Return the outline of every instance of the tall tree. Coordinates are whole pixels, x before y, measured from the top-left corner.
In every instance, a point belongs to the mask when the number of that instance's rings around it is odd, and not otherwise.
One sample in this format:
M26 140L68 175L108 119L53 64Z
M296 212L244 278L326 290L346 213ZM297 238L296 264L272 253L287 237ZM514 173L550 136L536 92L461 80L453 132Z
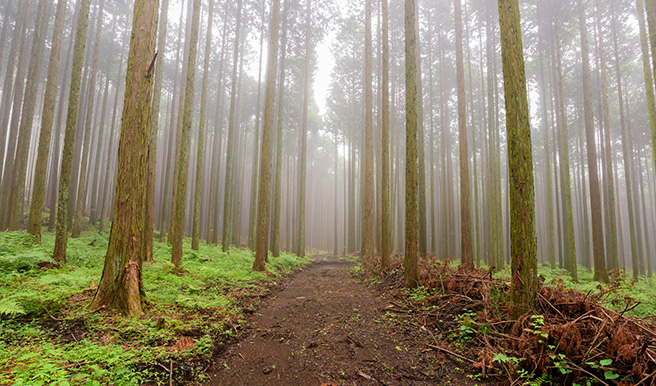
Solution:
M511 287L512 314L515 318L535 307L538 287L537 266L537 247L535 229L534 186L530 123L523 52L519 7L518 0L498 0L503 66L508 146L508 159L510 175L510 204L512 209L510 213L511 233L512 276Z
M363 257L365 261L372 261L374 254L374 149L373 126L373 107L372 103L373 96L372 73L372 49L371 0L366 0L365 5L365 106L364 143L365 148L364 167L364 174L365 178L363 187L364 191L364 244Z
M417 120L418 114L417 69L416 46L417 42L416 23L416 0L405 0L405 52L406 62L405 66L406 80L406 201L406 234L404 268L405 286L409 288L415 288L419 286L419 271L418 267L419 249L419 230L418 185L419 171L417 149Z
M11 114L12 104L12 95L15 102L20 100L22 93L22 86L24 75L24 64L25 56L23 53L25 42L28 11L30 7L30 2L24 2L21 14L15 24L14 31L6 69L2 92L2 100L0 104L0 178L1 183L0 187L0 198L9 197L6 195L2 197L2 193L8 180L7 178L8 162L13 159L13 152L15 145L15 132L8 125L12 116L12 123L18 119L19 115L18 113ZM0 228L4 228L5 222L5 216L9 214L9 211L0 213ZM8 208L8 202L1 207ZM18 59L18 65L16 66L16 59ZM11 156L4 157L10 153ZM17 67L15 74L14 72L15 67ZM9 140L9 144L5 143Z
M161 4L161 8L159 20L158 45L158 53L156 61L152 107L151 116L151 128L149 136L148 151L148 172L146 190L146 199L144 205L145 214L144 219L143 257L145 261L153 261L153 244L155 205L156 158L157 152L157 140L159 128L160 109L165 59L164 53L166 49L168 20L169 0L163 0Z
M3 63L4 56L4 52L7 32L8 28L7 28L11 21L9 21L13 8L13 0L8 0L5 5L4 9L4 13L2 26L2 30L0 33L0 42L4 42L0 46L0 63ZM2 75L2 71L0 71L0 75Z
M180 137L180 151L178 155L179 158L177 162L179 169L175 183L175 194L176 200L173 227L172 252L172 262L178 270L181 266L182 252L187 191L186 187L188 172L190 141L192 121L195 81L200 12L201 5L199 0L194 0L193 6L191 26L186 65L187 70L186 75L182 129ZM198 151L203 151L200 147Z
M461 0L455 0L455 13L456 51L457 93L458 113L459 135L460 159L461 221L461 262L464 266L473 267L472 243L471 231L470 190L469 159L467 125L466 99L465 90L465 78L463 52L463 38L462 11Z
M622 132L622 147L626 195L628 212L629 228L629 238L632 264L633 276L635 280L639 280L639 258L637 248L636 223L634 211L633 192L633 173L631 169L632 161L632 156L631 151L633 148L630 138L628 134L626 118L623 81L620 64L621 59L619 51L617 19L613 8L611 12L612 24L612 32L614 55L614 64L616 76L618 100L620 117L620 124ZM617 268L621 266L619 260Z
M160 240L166 235L170 233L171 222L170 220L173 213L173 208L169 196L174 194L170 191L174 190L171 183L172 175L171 171L177 159L173 152L177 150L176 143L178 142L177 133L177 119L178 105L184 103L181 101L183 94L178 91L179 84L178 79L181 56L181 43L184 33L182 32L184 16L184 12L180 12L177 34L176 49L175 47L176 56L174 70L173 90L170 111L168 133L167 159L166 166L163 171L164 177L163 176L160 222ZM184 0L181 0L181 9L184 9Z
M555 71L557 91L557 104L558 102L556 117L559 135L560 158L561 160L560 175L563 186L561 188L564 201L566 215L564 229L564 239L566 251L565 255L568 262L571 277L576 281L578 278L578 274L576 250L574 226L570 166L569 157L568 134L568 129L566 111L565 105L561 41L560 37L561 23L557 16L554 16L553 27L554 25L554 37Z
M196 180L194 203L192 234L192 250L199 250L201 198L203 169L205 132L206 120L208 84L212 34L213 18L214 0L210 0L209 2L205 52L204 65L204 69L202 81L201 101L197 147L197 157Z
M207 240L208 244L216 244L218 240L218 220L220 207L219 203L220 199L219 185L221 172L221 168L223 136L222 129L224 116L223 111L224 94L223 89L224 76L223 72L225 63L228 32L228 23L227 10L230 2L225 2L222 38L221 51L219 62L217 95L213 143L211 177L209 192L209 212L207 225L208 231Z
M41 61L45 42L45 38L49 16L50 1L40 0L37 12L37 17L32 44L30 63L28 73L26 93L22 108L20 129L15 158L15 167L9 203L10 214L8 226L10 230L17 230L23 217L24 195L29 149L31 138L38 87L40 80Z
M260 49L258 65L258 75L257 108L255 125L254 129L253 154L253 159L251 181L251 186L249 212L249 230L248 234L249 248L255 249L256 227L257 186L258 172L257 164L259 148L261 111L262 67L262 59L264 51L262 48L263 44L265 28L266 3L262 0L261 9L261 18L262 22L260 34L260 40L259 47Z
M598 47L598 58L600 69L602 114L603 130L602 163L605 167L603 173L603 179L605 183L605 213L607 214L606 229L607 229L606 236L608 242L607 249L608 262L611 268L618 268L617 231L615 204L614 169L614 161L612 155L612 149L610 129L611 125L610 118L606 64L606 56L604 48L604 42L601 17L601 13L598 0L595 0L595 12Z
M647 29L644 17L645 15L645 8L643 0L636 0L636 8L638 21L641 46L643 70L645 82L645 86L646 98L651 132L653 161L654 165L656 165L656 98L654 94L654 78L651 65L649 60L650 56L650 52L649 48L650 44L650 40L647 35Z
M264 115L263 132L260 166L260 175L258 201L256 254L253 269L257 271L266 271L265 263L267 259L269 234L270 214L271 172L272 143L275 108L275 99L277 68L278 44L280 9L280 0L273 0L271 21L269 31L269 43Z
M112 118L110 126L111 130L108 150L109 158L105 172L105 180L115 181L115 172L113 168L114 161L111 155L116 149L116 127L117 129L116 121L120 106L120 87L117 87L114 97ZM110 204L109 199L111 195L109 189L115 185L106 182L100 198L99 222L98 229L100 233L104 233L104 227L105 213L108 209ZM117 72L116 83L118 85L122 83L123 74L125 70L125 49L128 44L128 34L129 28L125 27L121 42L121 51L119 59L118 74Z
M299 133L299 166L300 170L299 175L299 188L297 222L297 239L296 252L298 256L305 257L306 241L305 243L306 213L307 156L308 118L308 112L310 92L310 80L311 76L310 72L311 52L311 8L312 0L307 0L306 9L306 23L305 46L305 52L303 78L303 92L302 119Z
M224 194L224 208L222 242L222 248L223 252L227 252L230 248L232 240L232 223L233 195L233 172L234 168L233 161L233 157L235 145L235 132L237 105L236 107L237 77L239 54L239 48L241 29L242 0L238 0L237 9L236 26L232 73L230 107L226 159L225 185Z
M81 232L81 222L86 200L86 181L90 146L91 142L91 132L93 124L93 116L96 84L98 69L98 63L103 20L104 4L105 0L100 0L97 18L96 32L90 73L88 97L84 134L84 140L77 195L77 205L76 203L71 237L79 237Z
M77 29L75 39L74 56L71 75L71 81L63 151L61 164L57 210L56 234L53 258L58 264L65 263L68 237L69 202L73 152L76 133L77 113L79 104L80 88L89 14L90 0L81 0Z
M102 278L91 305L92 310L105 307L134 316L143 312L142 245L141 239L144 235L144 203L146 191L146 180L142 177L147 175L148 163L148 144L150 131L151 105L154 66L156 57L157 20L159 0L135 0L128 63L117 172L116 197L112 225Z
M382 172L381 191L381 268L384 269L390 266L390 262L391 248L392 244L390 228L390 145L389 140L390 112L389 61L389 13L388 0L381 0L382 6L382 119L381 132L382 144L381 165Z
M50 149L51 135L54 117L55 104L58 82L61 44L66 13L67 0L58 0L56 11L46 85L45 94L45 98L43 103L41 129L40 133L36 165L34 185L30 209L30 214L28 226L28 232L39 240L41 239L42 212L43 212L49 151Z
M4 211L0 212L0 226L3 230L9 228L10 218L13 211L11 208L11 198L13 190L13 184L15 181L15 168L17 168L16 156L16 148L20 133L21 114L25 93L25 74L27 66L25 62L29 56L26 52L28 46L27 41L27 11L25 10L21 29L18 34L15 34L15 38L20 40L18 51L18 61L14 80L13 91L13 98L11 98L11 91L7 92L9 99L14 99L7 106L7 110L2 110L8 114L11 110L11 118L9 122L9 128L6 151L6 162L5 160L0 195L0 207L9 209ZM36 26L35 31L39 26L39 19L42 13L37 11ZM7 71L7 75L11 78L13 74L13 71ZM30 7L29 3L25 3L25 8ZM5 141L3 138L2 142L4 146Z
M579 32L580 32L582 63L582 78L584 106L585 130L587 146L587 154L589 181L590 188L593 241L594 269L594 280L608 283L609 279L607 272L605 255L601 213L601 197L597 159L594 124L593 120L592 93L590 70L589 47L585 14L582 0L578 0Z
M277 124L276 157L276 168L274 177L273 210L273 215L271 250L273 257L279 257L280 253L281 216L282 196L282 177L283 149L284 106L284 100L286 76L286 57L287 45L288 23L289 3L286 1L284 5L284 11L282 17L282 34L280 50L280 57L278 89L278 96L277 101L278 105Z

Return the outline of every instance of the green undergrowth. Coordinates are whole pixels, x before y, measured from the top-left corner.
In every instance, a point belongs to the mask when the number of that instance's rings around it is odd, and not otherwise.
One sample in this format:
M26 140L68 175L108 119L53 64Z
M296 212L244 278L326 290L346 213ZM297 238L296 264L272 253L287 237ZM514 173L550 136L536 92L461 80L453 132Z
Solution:
M642 277L638 280L633 280L624 269L609 271L611 282L604 284L593 280L593 273L589 268L578 266L578 282L574 281L567 270L557 268L553 269L545 265L539 265L538 272L544 279L543 285L552 286L557 286L561 285L566 288L570 288L586 294L595 295L604 294L599 298L603 306L621 312L628 306L633 306L636 302L641 304L626 312L626 315L641 317L651 317L656 315L656 289L653 285L652 279ZM494 277L510 280L511 275L509 267L499 272L495 272Z
M539 264L537 273L544 279L541 284L548 286L570 288L580 292L594 296L600 295L600 301L603 306L621 312L637 303L637 306L626 311L626 315L644 318L653 317L656 313L656 288L653 283L653 279L643 276L636 280L624 269L609 270L610 282L605 284L593 280L594 272L589 268L578 265L578 281L574 281L568 271L557 267L553 270L549 265ZM494 278L510 281L511 271L509 264L502 270L493 272ZM459 261L448 261L449 266L454 267L459 266ZM481 268L488 269L487 265L482 265ZM422 295L412 294L416 297Z
M191 251L188 239L184 243L183 274L176 273L170 261L171 249L166 243L154 242L154 263L145 263L143 275L147 304L146 313L137 319L102 311L93 313L86 309L101 277L108 240L106 235L87 233L76 239L69 239L66 266L55 268L51 256L54 245L54 234L44 233L42 244L23 232L0 233L0 384L35 385L135 385L147 382L168 382L170 375L168 369L173 367L173 379L184 384L203 381L203 372L209 365L214 351L233 338L244 319L244 310L252 312L260 297L269 292L284 275L303 268L311 261L288 254L269 260L267 274L250 271L255 257L251 250L233 248L229 253L223 253L220 247L201 243L200 252Z

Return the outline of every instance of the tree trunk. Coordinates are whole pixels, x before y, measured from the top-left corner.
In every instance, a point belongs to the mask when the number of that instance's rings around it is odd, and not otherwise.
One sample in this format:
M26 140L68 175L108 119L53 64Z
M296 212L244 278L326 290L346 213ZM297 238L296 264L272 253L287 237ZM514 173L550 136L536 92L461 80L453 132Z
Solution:
M171 244L176 237L174 233L175 225L175 220L176 206L178 202L177 197L177 190L176 186L181 167L179 163L182 151L181 142L182 131L184 126L183 122L184 116L185 99L186 94L183 90L179 96L176 118L171 120L171 126L175 133L175 153L172 157L172 162L174 165L171 192L171 199L167 242ZM187 4L187 8L185 30L185 38L183 55L183 63L179 88L184 89L188 71L188 63L186 55L189 53L189 38L191 34L191 29L193 10L193 2L190 0Z
M472 240L471 233L470 190L469 159L467 125L466 97L465 92L465 80L463 50L463 34L461 0L455 0L455 28L457 83L458 120L459 128L460 169L461 225L461 264L473 269Z
M275 108L275 99L277 68L278 44L280 9L280 0L273 0L271 21L269 32L269 43L266 86L262 146L260 166L260 175L258 201L257 226L257 240L255 260L253 267L253 271L266 271L265 263L267 259L269 234L270 214L271 174L272 142Z
M591 202L591 209L593 233L594 277L594 280L606 283L609 279L606 269L606 262L603 242L603 223L601 217L601 197L599 179L593 118L592 95L590 73L589 54L588 39L585 15L582 0L578 0L579 26L581 42L582 64L582 76L586 138Z
M648 112L651 132L653 159L654 166L656 167L656 103L654 93L654 82L653 71L649 61L650 54L649 47L649 39L647 35L647 29L645 25L644 15L645 9L643 0L636 0L637 17L638 19L641 46L643 69L645 84L645 88Z
M120 89L121 80L123 76L125 53L125 48L127 45L128 28L126 27L123 35L122 42L123 42L120 56L118 73L116 83L117 87L115 94L113 112L110 128L110 140L108 148L108 154L104 179L106 181L100 201L101 204L99 214L99 223L98 227L99 233L104 233L104 228L105 210L109 207L110 187L115 187L115 178L112 170L114 162L114 154L117 154L116 143L116 118L118 114L119 104Z
M87 104L86 120L85 125L83 150L79 178L77 198L77 203L75 209L75 216L73 220L73 225L71 237L79 237L81 232L81 220L83 215L84 205L86 198L86 191L85 187L88 164L91 131L93 122L93 115L98 64L99 50L103 19L104 0L100 0L97 19L97 23L91 71L89 83L89 94Z
M187 188L187 181L193 108L196 67L196 61L198 41L200 12L200 0L194 0L193 6L191 26L186 65L187 70L186 77L182 126L180 138L180 150L177 163L179 167L175 184L176 193L175 194L176 199L173 225L172 252L172 262L177 270L181 269L182 248L184 233L184 229Z
M613 170L614 161L612 155L612 150L610 128L611 124L610 119L606 70L606 63L601 22L601 13L599 7L599 1L596 0L596 23L598 39L598 49L600 69L601 85L601 94L603 113L604 143L602 153L602 159L605 159L605 166L604 175L606 198L605 203L608 216L608 233L606 237L608 240L608 246L607 257L610 268L618 268L619 264L618 259L616 220L614 179Z
M417 142L418 97L417 82L417 58L416 41L417 37L416 12L416 0L405 0L405 31L406 83L406 235L404 267L405 287L410 288L416 288L420 284L418 264L419 253L419 233L418 180L420 171L418 165Z
M166 160L166 166L163 171L164 175L162 179L163 183L162 188L160 223L160 240L170 233L171 221L171 215L173 210L170 198L174 189L171 182L172 177L171 168L175 167L175 163L177 158L177 149L176 145L177 139L177 121L178 105L182 103L182 94L178 90L179 84L178 79L179 71L178 71L180 60L181 41L183 37L182 29L184 12L180 12L180 15L177 33L178 37L175 50L176 54L174 69L173 89L169 120L168 145ZM181 1L181 9L184 8L184 0Z
M234 47L231 92L229 123L227 145L224 200L223 232L222 237L222 248L223 252L228 252L230 248L232 237L232 223L233 195L233 156L235 145L236 108L237 74L238 67L241 24L242 0L238 0L237 11L235 41Z
M261 92L262 84L261 80L262 74L262 56L264 51L262 48L264 36L265 11L266 7L264 0L262 3L262 13L261 17L262 21L262 27L260 33L260 49L258 65L258 80L257 105L256 119L255 123L254 132L253 161L252 165L251 186L249 212L249 220L248 245L251 250L255 250L256 216L257 194L257 188L258 170L257 165L259 148L261 109Z
M8 144L6 150L6 159L2 176L0 207L9 209L0 213L0 229L4 230L9 228L10 218L13 211L11 209L11 199L16 168L18 167L16 160L16 151L18 139L20 133L19 128L25 88L25 61L27 57L26 53L27 23L27 9L30 7L28 2L25 7L21 29L19 33L14 35L20 39L18 51L19 58L13 87L14 89L13 102L8 103L7 116L9 116L9 105L11 112L11 120L9 123ZM7 71L8 76L11 76L13 71ZM39 21L37 16L37 27Z
M529 112L518 0L498 0L501 36L504 82L504 93L507 113L506 117L508 144L508 159L510 183L510 204L512 209L510 213L512 270L511 290L512 314L515 319L535 307L538 288L537 263L537 251L535 230L534 185Z
M486 10L487 44L486 49L488 63L487 80L488 96L488 129L490 133L489 150L490 161L488 165L489 169L490 188L489 196L490 205L489 212L491 227L491 252L489 264L499 270L503 268L504 263L503 244L503 226L502 203L500 160L500 136L497 115L497 103L494 86L497 82L494 61L496 60L494 38L495 40L492 18L493 9L492 2L488 0L488 6Z
M388 0L381 0L382 4L382 121L381 132L382 142L381 167L382 171L381 192L381 269L389 268L392 245L390 225L390 143L389 139L390 127L390 113L389 60L389 21Z
M365 152L364 163L364 173L365 177L364 182L364 246L363 255L364 261L371 261L374 256L374 150L373 127L373 108L372 101L373 97L372 72L372 41L371 8L371 0L365 0L365 82L364 86L365 90L365 112L364 135Z
M10 135L9 139L14 138L8 131L9 119L11 115L12 100L12 96L15 92L13 90L15 86L14 81L14 71L17 57L19 63L15 78L17 83L20 76L22 82L22 75L24 66L23 62L25 56L23 52L26 33L27 16L30 3L26 1L23 5L22 12L19 19L15 23L14 31L6 69L2 91L2 100L0 104L0 182L3 182L0 186L0 196L1 196L7 174L4 170L7 166L5 161L6 155L10 154L8 149L14 149L10 146L6 147L7 135ZM4 214L0 215L0 228L3 228ZM13 152L10 156L13 157Z
M158 0L135 0L132 33L129 52L125 94L121 128L120 148L117 171L116 198L112 225L102 278L91 305L92 311L105 307L133 316L143 313L143 299L144 291L142 275L142 237L144 237L144 203L146 191L146 178L148 171L148 144L150 131L151 105L157 31Z
M419 170L418 179L418 206L419 236L419 256L424 258L427 254L427 238L428 232L426 206L426 178L424 121L422 68L421 55L421 44L419 34L420 29L419 12L419 1L415 0L415 44L417 67L416 75L417 89L417 144L418 166Z
M298 256L304 257L306 248L305 241L306 194L307 152L308 120L308 106L310 102L309 98L311 70L310 67L311 45L311 0L307 0L306 19L305 51L303 79L303 91L302 120L300 129L299 140L300 144L299 149L299 161L300 165L298 206L297 223L297 239L296 252Z
M41 126L33 192L30 209L30 214L28 226L28 233L34 236L37 240L41 240L42 213L43 211L46 183L46 179L51 138L58 82L60 58L62 36L66 13L66 6L67 0L58 0L56 11L54 26L48 70L47 80L43 105ZM50 167L57 168L54 164Z
M71 82L68 106L64 144L59 182L59 186L55 245L53 255L53 259L60 265L66 262L66 253L68 233L69 200L73 153L76 130L77 111L79 105L80 87L87 31L90 4L90 0L82 0L81 4L75 41L74 57L72 68Z
M567 120L564 96L563 76L560 31L560 24L557 18L554 21L555 61L556 67L557 99L558 103L556 116L559 135L559 144L561 155L561 163L560 174L563 186L560 188L563 190L565 210L564 242L566 243L567 252L565 255L569 263L569 267L570 275L574 281L578 281L578 273L576 249L574 230L573 212L571 186L571 176L570 171Z
M169 0L163 0L161 6L161 12L159 20L158 45L158 52L155 67L154 89L151 116L151 129L149 134L148 153L148 173L146 189L146 197L144 207L145 212L144 219L143 257L144 261L154 261L153 256L153 248L155 193L157 145L157 140L159 129L160 109L166 46L168 17Z
M214 126L214 131L212 159L212 167L209 197L208 222L207 226L208 230L208 235L207 240L208 244L216 244L218 240L218 229L219 225L218 216L220 207L219 202L220 194L219 190L221 171L222 148L223 138L222 132L223 114L223 82L224 78L223 74L226 52L226 44L228 32L228 14L224 9L224 15L222 39L221 52L219 63L216 112ZM225 2L225 9L227 10L229 3Z
M7 28L10 23L9 19L12 12L13 4L13 0L8 0L5 5L4 9L3 24L2 30L0 33L0 42L4 42L0 46L0 63L4 63L4 52L7 33ZM0 76L2 76L3 71L0 71Z
M209 62L211 50L211 46L213 19L214 0L209 1L207 32L204 63L204 69L202 81L201 102L201 107L199 120L198 143L198 153L195 184L195 189L192 238L192 250L199 251L200 227L200 218L201 200L202 182L204 155L204 148L207 102L207 89L209 73Z
M280 257L281 212L282 200L282 181L283 143L284 113L284 100L286 76L286 60L288 19L287 19L289 3L285 2L282 24L283 29L280 49L280 63L278 89L277 137L276 146L276 167L274 179L275 181L273 197L273 216L271 248L272 257Z

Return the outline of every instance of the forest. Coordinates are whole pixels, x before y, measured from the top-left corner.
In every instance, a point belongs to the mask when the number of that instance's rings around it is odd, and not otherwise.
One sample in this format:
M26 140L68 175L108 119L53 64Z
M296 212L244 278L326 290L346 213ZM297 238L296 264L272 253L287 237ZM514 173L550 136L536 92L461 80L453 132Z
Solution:
M378 385L489 384L656 385L656 293L652 281L656 247L656 0L0 0L0 384L31 385L242 385Z

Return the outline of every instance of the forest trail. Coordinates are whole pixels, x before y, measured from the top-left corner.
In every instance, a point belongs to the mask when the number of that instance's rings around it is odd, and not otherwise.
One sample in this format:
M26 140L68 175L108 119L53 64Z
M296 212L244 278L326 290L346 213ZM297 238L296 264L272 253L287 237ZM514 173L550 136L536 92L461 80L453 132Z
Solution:
M217 361L209 385L234 386L271 386L358 385L474 385L453 362L446 360L443 355L427 349L425 332L390 310L390 305L359 279L350 274L353 264L330 255L315 256L315 263L306 270L295 275L284 288L263 302L262 308L249 318L247 330L242 340L228 349Z

